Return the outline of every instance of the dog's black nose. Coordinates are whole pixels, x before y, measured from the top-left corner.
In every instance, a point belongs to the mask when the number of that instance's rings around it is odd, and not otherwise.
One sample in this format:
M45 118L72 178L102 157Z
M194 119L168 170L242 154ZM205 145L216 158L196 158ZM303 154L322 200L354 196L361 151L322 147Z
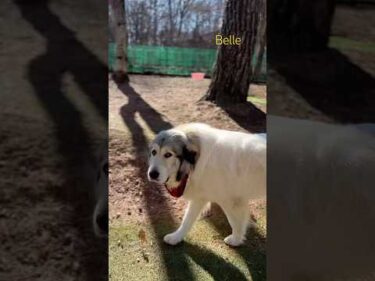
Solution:
M150 178L155 180L156 179L159 177L159 172L155 170L152 170L149 174Z

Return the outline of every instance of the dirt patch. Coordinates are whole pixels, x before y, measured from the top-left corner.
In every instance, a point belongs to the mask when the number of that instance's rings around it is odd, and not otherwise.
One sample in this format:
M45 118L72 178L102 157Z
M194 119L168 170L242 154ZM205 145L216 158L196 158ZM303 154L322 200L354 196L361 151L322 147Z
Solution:
M0 128L0 171L1 175L0 184L0 226L2 234L0 238L0 280L64 280L68 277L75 280L87 280L90 276L88 268L97 268L97 280L101 280L106 273L106 268L101 265L101 259L104 255L106 250L101 240L94 238L91 221L92 208L86 195L91 191L82 189L82 173L66 175L64 167L64 158L56 150L58 146L55 140L53 127L47 122L14 115L2 114L1 118L5 121ZM72 170L83 171L79 166L72 166Z

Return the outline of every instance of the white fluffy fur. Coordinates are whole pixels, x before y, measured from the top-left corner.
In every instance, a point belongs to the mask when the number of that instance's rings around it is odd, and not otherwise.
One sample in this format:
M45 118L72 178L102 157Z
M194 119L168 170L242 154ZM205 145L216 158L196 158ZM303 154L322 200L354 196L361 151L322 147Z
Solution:
M204 206L209 202L214 202L220 205L224 211L232 228L232 234L224 239L225 243L235 247L242 244L245 238L249 218L248 207L248 199L256 199L265 197L266 193L266 134L252 134L216 129L204 124L197 124L193 123L174 128L196 140L199 151L199 158L189 178L183 197L190 201L180 227L174 232L165 236L164 241L169 244L174 245L180 242L191 228Z
M271 261L272 270L268 276L270 280L288 281L293 280L312 280L375 280L375 272L374 267L375 253L373 245L375 215L375 124L338 125L279 117L268 115L267 119L272 133L272 145L268 146L270 172L268 182L270 206L268 213L271 219L268 230L274 233L271 246L278 249L271 252Z

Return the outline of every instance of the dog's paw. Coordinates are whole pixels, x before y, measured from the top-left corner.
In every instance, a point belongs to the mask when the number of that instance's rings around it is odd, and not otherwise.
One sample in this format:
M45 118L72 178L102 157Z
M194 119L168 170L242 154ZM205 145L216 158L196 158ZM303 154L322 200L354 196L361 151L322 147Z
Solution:
M164 239L164 242L170 245L175 245L179 243L183 240L183 236L182 238L179 234L173 233L165 235L163 241Z
M242 244L244 239L237 236L235 236L232 234L228 236L224 239L224 242L228 245L233 247L237 247L241 245Z

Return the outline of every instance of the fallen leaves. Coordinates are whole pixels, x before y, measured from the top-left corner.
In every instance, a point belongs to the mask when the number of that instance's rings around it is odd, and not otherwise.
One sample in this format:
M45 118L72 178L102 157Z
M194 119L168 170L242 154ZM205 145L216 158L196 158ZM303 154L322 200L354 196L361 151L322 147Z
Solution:
M147 243L147 241L146 234L144 230L142 229L141 229L138 234L138 238L140 239L142 247L143 246Z

